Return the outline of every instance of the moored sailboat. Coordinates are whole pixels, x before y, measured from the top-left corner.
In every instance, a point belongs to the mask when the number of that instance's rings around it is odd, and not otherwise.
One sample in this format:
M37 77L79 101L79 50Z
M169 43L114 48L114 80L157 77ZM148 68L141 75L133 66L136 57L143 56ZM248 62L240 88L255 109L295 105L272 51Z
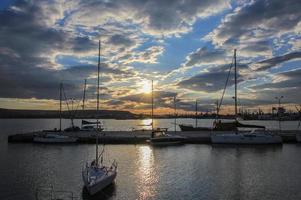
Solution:
M212 128L206 127L199 127L198 124L198 103L196 99L195 106L195 126L194 126L191 124L179 124L179 126L182 132L183 131L208 131L212 130Z
M88 162L86 165L83 169L82 172L82 176L85 188L86 188L90 195L93 195L99 192L106 187L112 183L115 179L117 175L117 162L114 160L110 167L103 164L103 160L104 148L100 155L99 156L98 149L98 131L99 121L97 118L96 125L97 126L96 133L96 153L95 160L94 160L89 164ZM97 90L97 111L99 111L99 88L100 90L99 84L100 76L99 78L100 68L100 40L99 42L98 67ZM100 158L100 163L99 161Z
M278 144L282 143L282 140L281 136L274 134L264 130L255 131L247 132L240 132L236 130L231 133L225 134L212 134L211 137L211 142L214 144ZM237 120L238 115L237 114L237 75L236 54L236 48L234 51L234 70L235 74L234 79L235 77L235 94L234 98L235 102L235 120L234 124L240 124Z
M62 93L63 85L64 84L60 83L60 116L59 125L60 127L58 131L57 129L51 130L45 130L41 133L34 136L33 138L33 142L38 143L73 143L77 142L78 139L79 138L62 135L62 128L61 130L62 124L61 122L62 118Z

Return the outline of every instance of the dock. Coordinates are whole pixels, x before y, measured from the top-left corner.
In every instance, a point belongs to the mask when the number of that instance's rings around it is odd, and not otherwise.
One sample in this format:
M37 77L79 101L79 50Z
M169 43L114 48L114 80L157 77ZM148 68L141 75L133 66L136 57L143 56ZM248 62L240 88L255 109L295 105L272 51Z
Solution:
M150 137L152 131L103 131L98 134L98 139L99 143L104 144L145 144ZM200 132L194 131L190 131L185 132L181 131L173 132L175 131L169 131L166 133L173 135L173 134L182 136L186 137L185 143L190 144L211 144L210 134L232 133L225 131L204 131ZM78 144L92 144L96 143L96 131L77 131L75 132L59 132L59 134L78 138ZM19 134L12 135L8 136L8 143L32 143L34 135L41 135L46 133L42 131L37 131L39 132L34 132ZM271 131L278 134L282 137L284 143L296 143L296 134L301 134L301 131L281 131L279 134L279 131Z

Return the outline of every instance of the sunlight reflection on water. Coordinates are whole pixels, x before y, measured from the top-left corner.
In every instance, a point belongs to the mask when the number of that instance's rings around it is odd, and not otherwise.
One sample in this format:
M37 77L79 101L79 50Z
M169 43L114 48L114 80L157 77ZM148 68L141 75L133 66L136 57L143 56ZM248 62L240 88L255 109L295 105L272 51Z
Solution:
M139 199L151 199L155 197L157 192L156 190L156 186L158 181L157 174L155 171L154 160L153 150L148 146L140 146L138 150L138 159L139 164L138 165L138 170L139 184L138 189Z

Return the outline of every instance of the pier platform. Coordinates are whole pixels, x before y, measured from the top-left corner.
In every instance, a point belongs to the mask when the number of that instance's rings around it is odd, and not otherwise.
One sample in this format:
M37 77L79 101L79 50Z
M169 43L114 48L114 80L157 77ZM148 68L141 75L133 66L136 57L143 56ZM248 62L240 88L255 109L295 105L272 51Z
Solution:
M103 131L98 133L99 143L106 144L144 144L150 137L152 131ZM190 144L211 144L210 134L232 133L225 131L203 131L199 132L195 131L187 132L178 131L176 132L172 131L168 131L167 134L173 134L182 136L186 137L185 143ZM58 133L63 135L70 136L78 138L78 142L77 143L81 144L85 144L89 143L92 144L96 142L96 131L77 131L75 132L50 132L53 133ZM13 143L29 143L33 142L34 135L42 135L48 132L42 131L34 132L19 134L12 135L8 136L8 142ZM271 131L278 134L282 137L284 143L296 143L296 134L301 134L301 131Z

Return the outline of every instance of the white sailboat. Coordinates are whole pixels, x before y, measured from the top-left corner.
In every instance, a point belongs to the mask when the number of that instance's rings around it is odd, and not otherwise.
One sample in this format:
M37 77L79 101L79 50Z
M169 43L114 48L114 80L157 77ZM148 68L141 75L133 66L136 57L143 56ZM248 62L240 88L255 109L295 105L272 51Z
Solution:
M60 126L59 130L55 129L56 130L46 130L42 132L42 134L35 135L33 138L33 142L38 143L54 143L52 144L59 143L73 143L77 142L78 139L79 138L62 135L61 125L62 113L62 90L63 86L61 82L60 85L60 122Z
M240 132L236 130L232 133L224 134L212 134L211 137L211 142L214 144L278 144L282 143L282 139L281 136L273 134L267 131L263 130L254 131L248 132ZM234 96L235 102L235 122L238 123L237 118L237 76L236 55L236 48L234 51L234 60L235 80L235 98Z
M149 138L149 143L152 145L156 146L160 145L161 146L172 145L179 144L183 143L183 142L186 138L181 136L168 134L165 132L167 132L167 128L158 128L154 130L153 123L154 102L153 101L153 80L152 83L152 91L151 95L152 111L152 123L151 121L152 128L152 132L150 140ZM176 127L176 123L175 121L175 125ZM176 118L175 119L176 121Z
M84 168L83 168L82 172L82 176L84 184L84 185L91 196L99 192L106 187L112 183L115 179L117 175L117 162L114 160L110 167L107 166L103 164L103 158L104 148L100 155L99 156L98 149L98 132L96 132L96 155L95 160L92 161L90 165L88 162ZM97 95L97 112L99 109L99 82L100 60L100 40L99 43L99 47L98 64ZM99 122L98 118L97 121L96 125L99 126ZM100 161L99 163L99 159L100 157Z

